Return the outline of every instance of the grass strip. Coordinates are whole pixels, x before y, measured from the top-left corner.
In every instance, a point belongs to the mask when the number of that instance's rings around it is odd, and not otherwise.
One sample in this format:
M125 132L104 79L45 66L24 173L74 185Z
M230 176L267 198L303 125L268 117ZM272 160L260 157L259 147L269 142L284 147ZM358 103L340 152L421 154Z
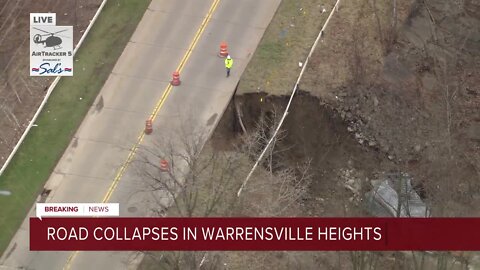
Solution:
M330 11L333 4L320 3L316 0L282 0L277 11L265 32L253 56L240 80L237 95L248 93L263 92L273 95L289 95L296 80L300 72L299 62L303 62L307 55L324 22L328 16L328 12L323 12L324 9Z

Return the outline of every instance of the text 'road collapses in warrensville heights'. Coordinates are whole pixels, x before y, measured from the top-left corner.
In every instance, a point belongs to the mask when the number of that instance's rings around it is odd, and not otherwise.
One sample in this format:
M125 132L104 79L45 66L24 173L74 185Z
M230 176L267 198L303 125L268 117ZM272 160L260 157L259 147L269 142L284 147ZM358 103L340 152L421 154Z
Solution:
M221 241L302 241L322 240L329 241L371 240L378 241L382 239L382 229L379 227L277 227L270 227L184 227L180 229L176 227L135 227L131 228L123 227L97 227L92 230L84 227L72 228L67 229L63 227L55 228L50 226L47 230L47 240L85 240L91 238L98 240L116 241L145 240L163 241L188 240Z

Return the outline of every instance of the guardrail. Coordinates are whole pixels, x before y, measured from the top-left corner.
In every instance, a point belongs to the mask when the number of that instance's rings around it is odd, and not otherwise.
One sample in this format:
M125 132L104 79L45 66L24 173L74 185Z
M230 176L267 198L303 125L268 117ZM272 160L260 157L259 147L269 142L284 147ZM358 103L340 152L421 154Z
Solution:
M293 90L286 108L284 113L274 133L255 163L253 167L242 184L237 193L238 198L255 170L269 148L281 127L287 115L293 99L297 91L298 85L300 81L307 66L308 62L312 55L320 39L323 35L325 29L334 12L339 10L338 9L340 1L341 0L337 0L316 39L310 50L310 51L302 67L301 71L293 88Z
M27 127L17 143L3 165L0 170L0 176L1 176L11 161L26 137L36 120L49 98L55 87L58 83L61 77L59 76L55 78L55 79L49 87L45 96L43 100L38 109L29 123ZM108 0L103 0L89 24L76 46L75 46L73 54L74 56L84 41L87 35L91 29L94 23Z

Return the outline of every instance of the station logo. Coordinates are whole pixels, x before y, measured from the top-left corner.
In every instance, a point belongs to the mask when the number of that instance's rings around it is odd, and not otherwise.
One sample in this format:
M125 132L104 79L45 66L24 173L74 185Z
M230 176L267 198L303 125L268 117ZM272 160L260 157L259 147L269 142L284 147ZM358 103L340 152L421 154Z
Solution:
M56 13L30 13L30 76L73 76L73 26L56 26Z

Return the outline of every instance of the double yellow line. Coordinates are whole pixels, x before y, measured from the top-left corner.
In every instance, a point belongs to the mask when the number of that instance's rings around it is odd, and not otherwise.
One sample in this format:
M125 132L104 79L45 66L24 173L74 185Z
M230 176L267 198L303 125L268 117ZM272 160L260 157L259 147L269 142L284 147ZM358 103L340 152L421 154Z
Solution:
M220 0L214 0L212 3L208 12L201 24L182 59L176 70L181 73L192 53L206 27L211 19L214 12L219 4ZM142 131L138 137L136 142L131 149L128 156L126 160L123 164L118 171L102 201L104 203L109 201L120 180L124 174L127 168L133 159L139 146L142 142L146 134ZM160 99L157 103L151 115L152 121L156 120L155 119L170 93L172 89L172 85L170 83L165 89L163 94ZM74 251L68 258L65 265L63 269L66 270L70 269L73 262L79 251Z

